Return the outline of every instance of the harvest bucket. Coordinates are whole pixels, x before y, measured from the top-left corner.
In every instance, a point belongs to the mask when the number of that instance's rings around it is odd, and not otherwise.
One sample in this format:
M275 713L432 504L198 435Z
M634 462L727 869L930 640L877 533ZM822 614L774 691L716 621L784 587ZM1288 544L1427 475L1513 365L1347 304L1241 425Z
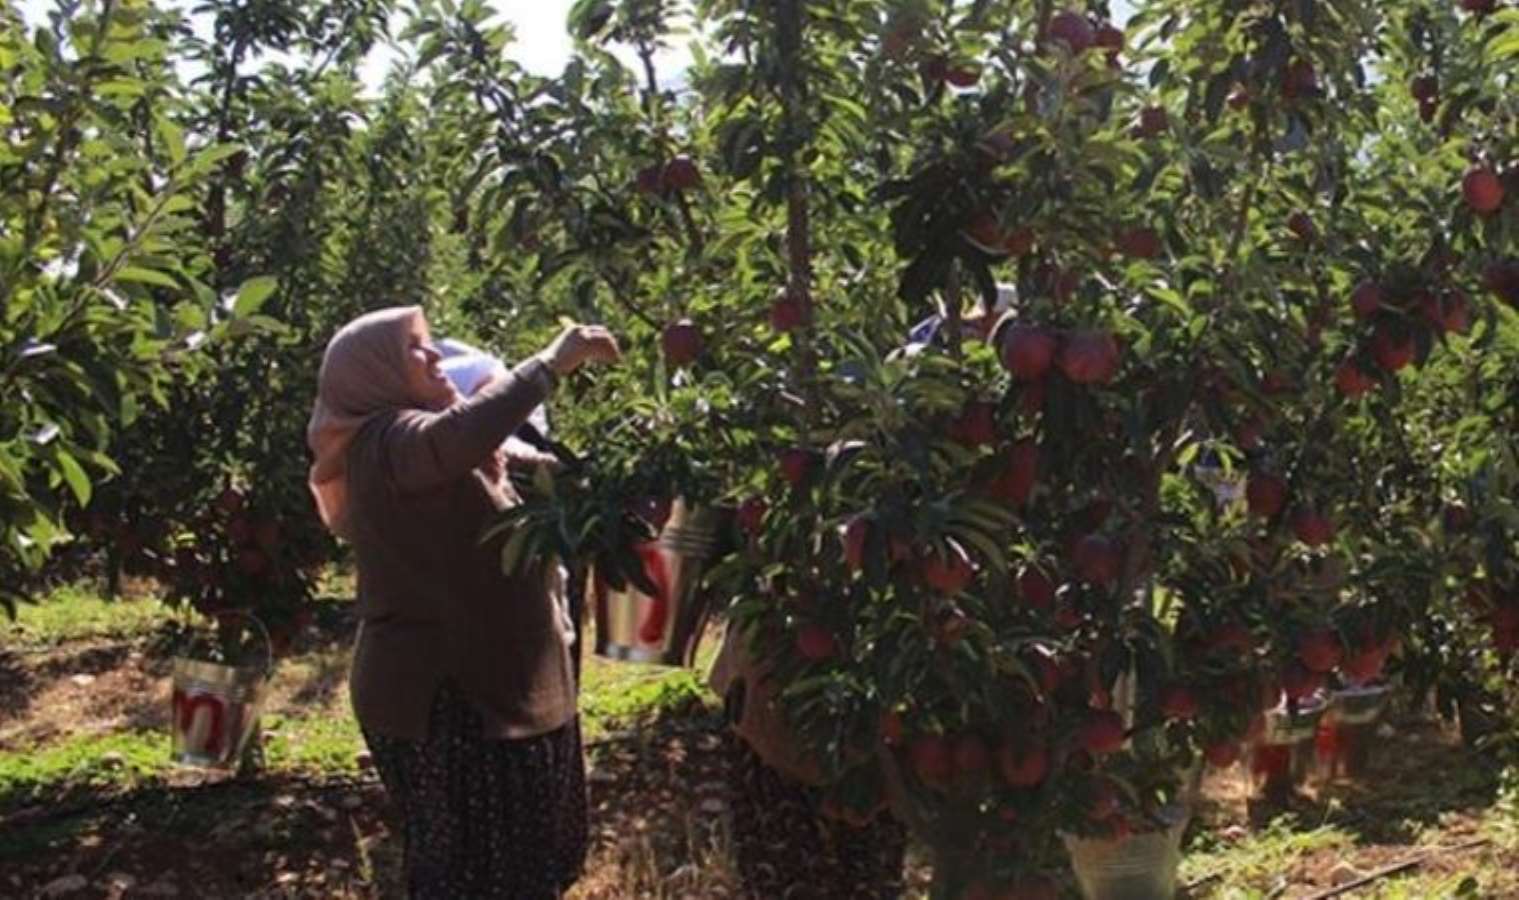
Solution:
M647 595L631 583L614 591L593 574L597 654L610 659L678 666L692 666L710 608L698 586L705 567L715 553L725 513L716 507L690 507L678 499L664 528L656 539L640 545L637 550L649 579L657 588L656 595Z
M1251 751L1251 771L1254 783L1268 799L1282 800L1303 784L1315 768L1316 738L1320 723L1328 708L1327 698L1317 696L1301 700L1294 713L1284 705L1267 713L1264 733Z
M255 730L272 671L272 646L267 631L255 617L246 616L257 628L266 645L266 663L262 666L236 666L185 657L175 657L172 668L171 727L171 758L177 764L206 768L231 769L240 758Z
M1331 780L1341 776L1356 777L1364 773L1369 766L1376 742L1375 733L1389 694L1389 688L1385 684L1345 688L1334 693L1330 710L1321 721L1316 739L1320 767L1324 776Z
M1165 809L1160 813L1166 827L1117 838L1083 838L1068 834L1063 836L1081 894L1085 900L1170 900L1175 897L1178 887L1177 875L1181 858L1181 840L1190 816L1180 804Z

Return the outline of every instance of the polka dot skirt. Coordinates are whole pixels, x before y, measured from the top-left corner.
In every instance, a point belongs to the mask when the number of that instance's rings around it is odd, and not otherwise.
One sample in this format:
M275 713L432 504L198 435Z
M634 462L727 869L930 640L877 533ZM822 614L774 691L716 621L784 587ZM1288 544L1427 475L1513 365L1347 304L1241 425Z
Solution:
M588 839L586 780L578 719L551 733L524 740L490 740L483 738L481 718L454 684L445 684L439 691L430 714L429 738L418 743L365 732L365 739L388 794L397 805L404 822L405 865L408 893L411 898L510 898L514 900L554 900L582 874Z

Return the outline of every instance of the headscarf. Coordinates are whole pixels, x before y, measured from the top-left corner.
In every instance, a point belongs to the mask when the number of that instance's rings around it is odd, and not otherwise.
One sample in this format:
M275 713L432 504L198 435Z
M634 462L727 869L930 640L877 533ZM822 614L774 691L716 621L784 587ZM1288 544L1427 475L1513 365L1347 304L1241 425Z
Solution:
M419 306L386 308L365 314L342 327L328 343L319 372L317 395L307 429L307 443L315 457L307 479L323 522L337 536L347 538L347 450L356 433L375 416L399 409L428 407L428 402L415 396L407 377L407 346L414 326L426 323Z

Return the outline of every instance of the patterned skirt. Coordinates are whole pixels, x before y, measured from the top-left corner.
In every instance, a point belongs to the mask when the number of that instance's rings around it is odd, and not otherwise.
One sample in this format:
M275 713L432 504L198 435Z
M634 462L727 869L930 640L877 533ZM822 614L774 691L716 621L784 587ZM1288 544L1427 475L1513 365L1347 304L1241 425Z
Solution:
M445 684L437 693L430 715L429 736L424 742L402 740L365 732L365 739L382 780L404 821L405 877L410 898L510 898L514 900L554 900L581 876L588 842L588 802L578 719L551 733L523 740L485 740L480 716L454 684Z
M821 791L790 779L768 766L740 739L729 731L726 735L733 800L732 844L736 863L745 889L754 900L884 900L903 896L906 828L886 814L861 828L818 815Z

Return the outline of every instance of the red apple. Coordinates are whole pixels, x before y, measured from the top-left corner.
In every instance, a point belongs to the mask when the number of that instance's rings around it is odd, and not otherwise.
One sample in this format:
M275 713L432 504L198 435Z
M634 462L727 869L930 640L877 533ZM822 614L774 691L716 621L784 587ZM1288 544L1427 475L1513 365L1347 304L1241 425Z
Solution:
M636 189L643 193L654 194L660 193L662 189L661 181L663 173L663 165L655 163L638 170L635 179Z
M990 211L982 211L975 214L961 233L964 238L978 249L986 253L1001 256L1004 252L1005 236L998 216Z
M1056 588L1052 580L1038 567L1030 565L1023 568L1017 579L1017 588L1018 594L1023 603L1033 609L1043 612L1047 612L1054 608Z
M1287 219L1287 228L1293 235L1301 241L1308 242L1315 239L1317 232L1313 220L1305 212L1299 211L1294 213Z
M953 538L945 541L945 551L943 555L931 550L919 557L919 574L924 583L934 590L946 595L955 595L965 590L975 578L976 570L967 552Z
M1466 293L1459 289L1452 289L1444 298L1442 304L1440 326L1445 332L1465 335L1470 331L1471 319L1469 299Z
M1023 878L1015 882L1009 887L1003 900L1058 900L1059 894L1059 888L1050 880L1042 876L1035 875Z
M1023 506L1028 500L1036 483L1039 460L1038 446L1031 440L1026 439L1016 443L1000 455L1000 463L995 475L985 487L986 494L998 500L1016 506Z
M1002 251L1008 255L1018 257L1028 254L1033 248L1036 239L1036 235L1032 228L1024 226L1013 229L1006 234L1002 243Z
M769 315L771 327L778 332L788 332L801 328L811 320L807 302L788 291L776 298L772 304Z
M1405 330L1392 327L1384 324L1376 329L1373 335L1371 348L1373 357L1379 366L1386 371L1395 373L1406 367L1414 359L1416 347L1412 336Z
M1380 644L1360 647L1345 660L1342 671L1347 682L1356 685L1363 685L1377 680L1382 674L1390 647L1386 649Z
M1161 714L1166 718L1172 720L1190 720L1196 718L1200 707L1195 695L1188 687L1180 685L1174 685L1166 688L1162 691L1159 700Z
M1292 525L1295 536L1305 545L1316 548L1329 544L1335 539L1336 529L1332 520L1309 507L1302 507L1294 513Z
M1103 21L1094 31L1094 46L1103 49L1106 53L1110 67L1117 68L1121 66L1119 58L1125 46L1125 33L1110 22Z
M253 542L253 527L251 522L246 516L236 515L227 523L226 530L228 538L236 545L245 545Z
M1156 137L1165 132L1169 126L1169 120L1167 110L1160 106L1148 106L1141 110L1135 132L1138 137L1147 139Z
M1074 11L1061 11L1050 18L1047 34L1050 39L1065 43L1072 53L1080 54L1092 47L1096 39L1096 34L1090 21L1085 15Z
M1342 644L1337 633L1329 628L1313 630L1301 636L1297 645L1297 656L1310 672L1322 674L1332 671L1340 664L1343 654Z
M946 72L945 80L952 85L962 88L972 87L979 81L980 73L977 67L968 64L950 67Z
M271 519L260 519L255 526L253 538L255 543L267 554L275 554L281 542L281 530L277 522Z
M224 515L231 516L241 512L245 505L245 498L241 491L231 487L227 487L221 492L215 502L216 510Z
M995 442L997 437L997 424L996 419L997 405L990 401L973 399L966 402L958 416L950 425L949 433L954 440L969 447L981 447Z
M1118 543L1100 534L1083 535L1075 544L1072 551L1072 562L1075 573L1079 579L1091 584L1106 586L1113 584L1119 577L1122 560L1122 551Z
M1272 473L1257 470L1251 472L1247 480L1246 493L1247 504L1251 513L1261 518L1270 519L1275 517L1284 506L1288 489L1285 481Z
M1116 712L1105 710L1093 710L1081 725L1078 732L1079 745L1087 752L1093 755L1104 755L1116 752L1122 748L1125 738L1125 729L1122 717Z
M1038 745L1025 746L1021 741L1001 746L997 752L997 765L1003 779L1010 788L1029 788L1037 786L1043 782L1047 776L1049 768L1049 755L1047 749Z
M1357 397L1374 389L1377 385L1377 380L1364 371L1353 356L1347 356L1337 367L1335 375L1335 384L1338 390L1347 397Z
M237 553L236 562L239 570L250 576L258 576L263 574L267 571L269 563L267 556L259 550L251 548L243 548Z
M1359 283L1350 295L1350 303L1358 320L1368 318L1379 310L1382 304L1382 292L1380 287L1375 281L1368 279Z
M1300 701L1312 695L1324 687L1324 674L1311 671L1300 662L1294 661L1287 664L1282 671L1281 676L1282 691L1289 699Z
M1484 286L1498 298L1512 306L1519 307L1519 260L1511 259L1493 259L1484 265L1483 274Z
M1207 745L1204 749L1204 755L1209 764L1216 768L1227 768L1237 762L1240 756L1240 743L1233 741L1220 741Z
M840 533L846 564L851 571L859 572L864 566L864 557L867 540L871 526L869 517L863 514L856 514L840 527Z
M793 447L782 451L779 456L779 463L783 479L794 489L800 488L804 485L817 463L818 455L816 451L805 448Z
M804 659L813 662L823 661L833 657L836 651L836 645L833 635L822 626L808 623L800 628L796 636L796 649Z
M1118 813L1120 805L1118 794L1109 780L1100 777L1092 780L1089 789L1087 813L1089 819L1096 821L1105 821L1111 819Z
M751 538L757 536L761 530L764 517L768 510L768 504L766 500L757 496L751 496L741 502L736 512L736 520L739 527Z
M1057 358L1057 364L1064 375L1070 380L1078 384L1096 384L1109 382L1116 375L1119 364L1119 349L1115 337L1109 332L1097 330L1076 331L1068 337Z
M1480 16L1484 16L1490 13L1496 8L1497 0L1461 0L1461 5L1464 11Z
M1453 501L1446 504L1442 512L1442 523L1445 531L1456 534L1464 533L1471 527L1473 516L1470 509L1465 504L1458 501Z
M1015 378L1024 381L1033 381L1041 378L1046 374L1053 362L1058 348L1058 341L1055 335L1046 329L1036 326L1014 325L1001 336L1000 357L1003 365Z
M1472 168L1463 176L1462 187L1463 197L1470 208L1475 212L1482 215L1491 215L1500 209L1504 200L1504 188L1498 176L1491 167L1478 165Z
M901 743L904 731L901 715L895 711L888 711L881 716L880 730L883 743L889 746L896 746Z
M701 178L699 170L696 164L688 155L678 155L672 159L665 165L662 175L662 182L663 186L676 191L683 191L699 186Z
M1153 259L1161 255L1164 249L1160 236L1152 229L1140 225L1128 229L1120 234L1117 240L1118 251L1124 256L1135 259Z
M1244 656L1254 652L1254 639L1249 629L1239 622L1227 621L1216 626L1206 642L1209 651L1217 653L1225 652Z
M1291 100L1317 95L1319 91L1316 69L1311 61L1304 59L1295 59L1288 64L1283 74L1282 91L1285 98Z
M661 344L664 356L668 365L676 368L688 365L700 356L704 348L704 341L701 331L691 319L684 318L666 326L661 336Z
M1243 85L1237 85L1227 98L1227 104L1231 110L1239 111L1247 108L1251 99L1251 95L1248 89Z
M1435 100L1438 95L1438 82L1434 75L1423 75L1414 78L1410 84L1410 92L1412 97L1421 102Z
M948 76L948 59L942 55L936 54L923 61L920 67L920 73L925 82L931 85L936 85L946 80Z
M938 735L923 735L913 740L909 747L909 757L914 772L921 781L931 785L938 785L948 781L953 773L953 763L951 750L947 741Z
M991 753L984 739L979 735L972 733L963 733L955 740L952 752L952 760L955 768L962 776L979 774L988 768L991 761Z

